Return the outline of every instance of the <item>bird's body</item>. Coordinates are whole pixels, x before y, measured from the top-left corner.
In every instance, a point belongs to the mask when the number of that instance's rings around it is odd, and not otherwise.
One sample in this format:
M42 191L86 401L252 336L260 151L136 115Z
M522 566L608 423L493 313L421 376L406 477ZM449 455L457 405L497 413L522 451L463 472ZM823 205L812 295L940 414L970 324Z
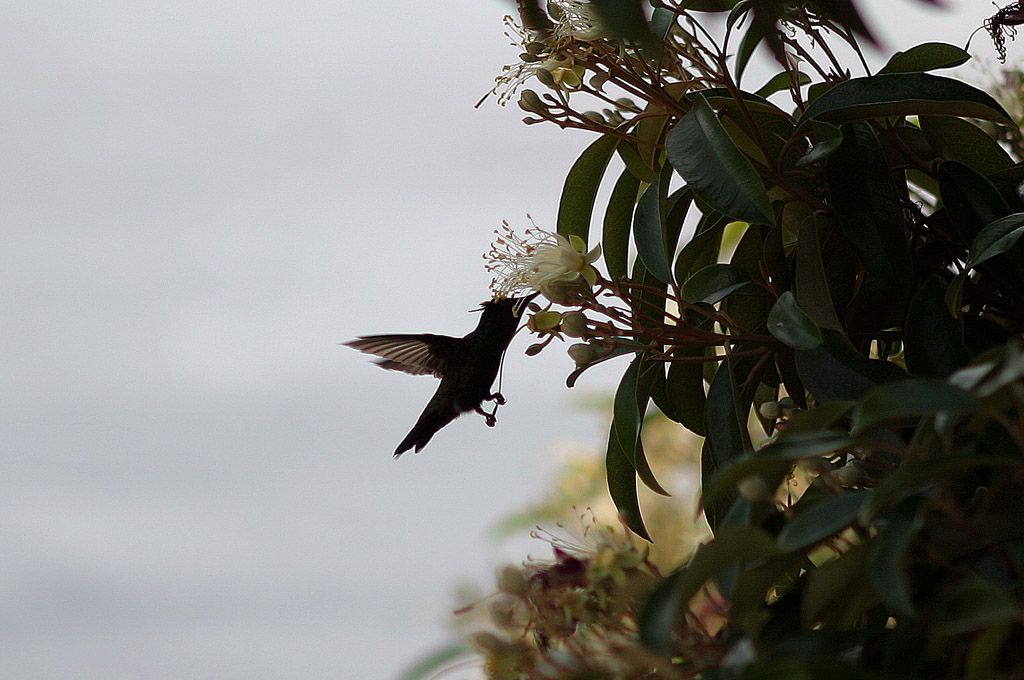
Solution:
M476 411L484 415L488 425L494 426L494 414L482 410L482 402L492 400L499 404L505 403L502 395L490 391L498 372L503 356L518 327L520 310L530 298L506 298L483 303L480 321L472 332L461 338L429 334L413 334L365 336L344 344L360 351L382 357L376 362L384 368L416 374L431 374L441 379L440 384L412 429L395 450L395 457L412 448L418 453L437 431L465 412Z

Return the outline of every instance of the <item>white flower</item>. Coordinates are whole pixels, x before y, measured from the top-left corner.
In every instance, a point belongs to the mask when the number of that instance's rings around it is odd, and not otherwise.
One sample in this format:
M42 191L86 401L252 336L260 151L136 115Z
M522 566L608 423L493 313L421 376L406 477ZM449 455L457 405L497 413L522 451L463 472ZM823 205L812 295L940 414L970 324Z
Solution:
M526 238L520 238L511 230L507 223L503 223L503 230L495 232L497 237L486 257L489 261L487 267L495 276L491 286L496 296L505 297L517 293L529 291L539 291L552 301L563 303L566 299L566 284L576 282L575 287L585 286L589 289L597 282L597 272L592 265L601 254L600 244L588 252L584 241L575 235L568 237L534 227L525 231Z
M584 42L590 42L613 36L602 26L598 14L591 3L578 0L555 0L549 4L558 8L561 14L554 29L555 40L574 40ZM551 18L555 18L553 12Z

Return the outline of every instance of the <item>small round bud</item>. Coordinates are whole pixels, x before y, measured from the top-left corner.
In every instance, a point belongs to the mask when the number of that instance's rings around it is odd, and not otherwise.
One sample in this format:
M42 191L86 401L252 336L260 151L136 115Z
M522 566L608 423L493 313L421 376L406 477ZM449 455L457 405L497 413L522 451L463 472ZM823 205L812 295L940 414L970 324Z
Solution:
M582 115L589 120L598 124L603 125L605 124L605 118L599 113L595 111L585 111Z
M502 568L499 572L497 580L498 588L501 592L512 595L521 596L527 592L528 588L528 581L525 577L521 568L509 565Z
M534 314L528 319L527 326L531 331L539 333L548 333L557 331L563 315L558 312L552 311L542 311Z
M798 405L793 398L787 396L780 399L778 403L783 410L794 410L798 409Z
M770 495L766 484L762 478L758 475L754 474L743 478L737 483L737 489L740 495L749 501L755 502L769 499Z
M868 475L862 466L859 461L854 460L842 467L832 473L833 477L841 486L848 487L863 485L868 479Z
M638 108L632 99L624 97L615 100L616 105L621 109L630 111L634 111Z
M542 54L547 51L548 47L545 43L541 42L534 41L529 43L525 45L525 51L531 55L536 56Z
M758 409L759 414L764 418L769 419L776 419L781 416L782 412L779 402L773 401L766 401L759 406Z
M588 320L584 313L579 311L570 311L562 315L561 329L563 333L572 337L585 338L589 336Z
M525 111L535 113L542 113L547 110L540 97L532 90L526 89L521 92L520 97L517 103L520 108Z
M567 350L568 354L578 366L586 365L591 363L596 359L598 355L596 351L591 345L584 343L578 343L570 346Z
M470 641L478 650L487 655L498 656L507 650L509 646L508 643L492 633L483 631L476 633L470 637Z
M538 68L534 73L538 80L544 85L550 88L557 88L557 84L554 76L551 71L543 68Z
M528 356L534 356L540 353L544 348L547 344L547 342L541 342L528 346L524 353Z

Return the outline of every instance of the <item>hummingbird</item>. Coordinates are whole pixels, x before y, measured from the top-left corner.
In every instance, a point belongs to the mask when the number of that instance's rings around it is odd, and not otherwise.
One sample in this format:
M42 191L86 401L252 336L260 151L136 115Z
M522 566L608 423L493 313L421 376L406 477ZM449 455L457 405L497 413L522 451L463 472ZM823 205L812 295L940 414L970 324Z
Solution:
M488 426L493 427L498 406L506 402L499 392L492 393L491 388L496 377L504 354L518 328L521 312L535 295L520 298L499 298L480 304L481 317L475 329L462 338L431 334L398 334L363 336L343 344L365 353L381 357L375 363L386 369L397 370L416 375L430 374L440 379L440 384L412 429L395 450L395 457L414 447L417 454L428 443L434 434L461 414L474 411L483 415ZM486 412L482 406L485 401L495 401L494 411Z

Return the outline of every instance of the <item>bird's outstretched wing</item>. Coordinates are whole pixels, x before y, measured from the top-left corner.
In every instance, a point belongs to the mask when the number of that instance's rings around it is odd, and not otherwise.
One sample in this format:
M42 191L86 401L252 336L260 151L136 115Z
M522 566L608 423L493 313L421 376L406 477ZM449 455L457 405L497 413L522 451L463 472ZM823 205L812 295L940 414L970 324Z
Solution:
M396 334L386 335L365 336L342 344L363 352L381 357L377 362L383 368L397 370L416 375L430 374L440 378L448 367L453 357L457 355L457 346L461 339L446 336L429 334Z

